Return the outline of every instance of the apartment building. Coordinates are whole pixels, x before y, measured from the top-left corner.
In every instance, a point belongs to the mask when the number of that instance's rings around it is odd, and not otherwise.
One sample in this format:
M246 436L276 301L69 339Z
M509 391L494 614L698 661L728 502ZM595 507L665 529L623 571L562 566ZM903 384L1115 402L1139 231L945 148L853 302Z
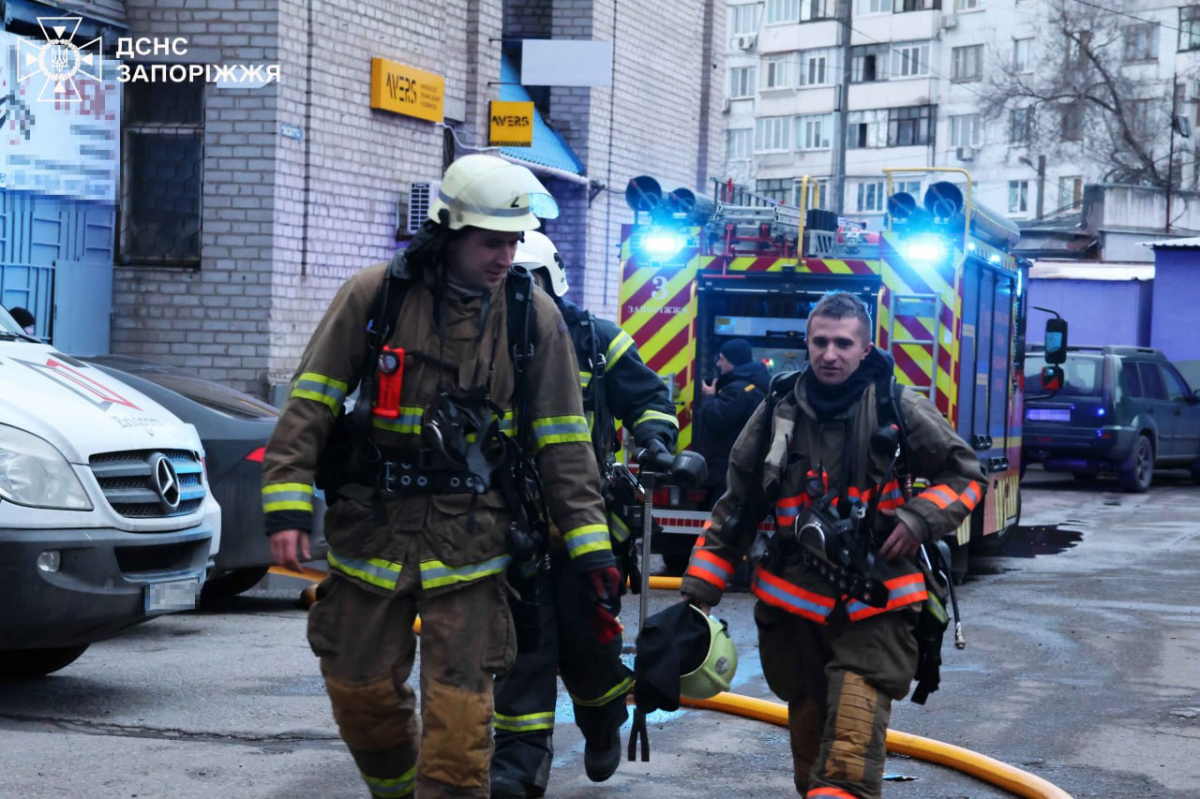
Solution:
M728 176L767 199L796 204L802 175L820 180L824 206L880 226L887 202L884 168L957 167L970 172L978 200L1022 223L1079 212L1087 184L1117 181L1126 173L1105 161L1104 128L1126 124L1163 175L1171 152L1175 190L1196 189L1196 138L1182 136L1195 126L1200 7L1180 2L1096 3L1078 0L730 0L727 56L726 151ZM1081 42L1104 58L1104 66L1122 81L1122 122L1080 103L1047 103L1048 85L1082 63ZM1015 91L1003 109L988 113L985 101L1002 84L1016 81L1043 97L1019 97ZM924 192L929 176L895 174L895 190ZM1172 137L1172 110L1181 118ZM1172 104L1172 84L1179 84Z

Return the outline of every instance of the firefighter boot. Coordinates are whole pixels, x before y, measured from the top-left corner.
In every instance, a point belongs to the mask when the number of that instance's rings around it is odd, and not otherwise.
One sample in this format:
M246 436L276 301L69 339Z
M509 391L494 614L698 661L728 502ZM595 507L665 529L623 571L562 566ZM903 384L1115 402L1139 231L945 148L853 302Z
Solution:
M809 696L789 702L789 730L794 769L794 781L799 795L803 796L807 793L810 775L820 749L824 724L824 708L821 703Z
M607 747L602 748L594 746L590 743L585 743L584 758L585 772L590 780L594 782L603 782L610 778L618 768L621 758L621 739L619 727L612 731Z

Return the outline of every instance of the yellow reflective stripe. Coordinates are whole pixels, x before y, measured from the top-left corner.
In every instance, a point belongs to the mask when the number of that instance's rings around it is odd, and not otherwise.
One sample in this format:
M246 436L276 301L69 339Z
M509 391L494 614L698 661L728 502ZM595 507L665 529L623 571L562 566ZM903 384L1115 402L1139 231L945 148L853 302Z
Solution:
M462 582L469 582L500 573L506 568L512 558L506 554L480 563L457 567L448 566L441 561L433 560L420 562L421 582L423 588L435 588Z
M518 733L542 730L553 730L555 723L555 712L550 712L511 716L495 713L494 726L496 730Z
M611 551L608 526L604 524L593 524L579 527L565 533L563 537L570 557L575 558L594 551Z
M618 543L622 543L630 538L631 530L617 514L611 512L607 514L609 523L609 529L612 536Z
M532 424L535 437L535 450L540 451L543 447L553 444L580 442L590 443L591 439L587 419L582 416L569 415L565 416L550 417L534 420Z
M387 798L404 796L414 793L416 768L415 765L398 778L375 778L360 772L361 777L369 789L373 797Z
M586 389L589 385L593 376L592 372L580 371L580 379L581 387Z
M606 369L611 369L616 363L634 343L633 339L622 330L610 343L606 355Z
M669 414L654 410L646 410L634 423L634 427L648 421L659 421L667 423L678 429L679 425L677 417L673 414Z
M264 486L261 490L264 514L275 511L295 510L313 512L313 487L307 484L297 483L283 483Z
M402 568L402 564L376 558L362 559L336 556L332 550L328 550L326 558L331 567L343 573L388 590L395 590Z
M318 373L306 372L298 376L293 384L289 397L312 400L328 406L335 416L341 411L348 387L347 383Z
M421 431L421 425L425 409L420 406L399 406L400 416L394 419L383 418L372 414L372 427L398 434L406 434L419 435Z
M618 698L626 695L632 687L633 683L631 678L627 677L600 697L588 700L582 699L574 694L569 692L574 704L584 707L600 707L610 703Z

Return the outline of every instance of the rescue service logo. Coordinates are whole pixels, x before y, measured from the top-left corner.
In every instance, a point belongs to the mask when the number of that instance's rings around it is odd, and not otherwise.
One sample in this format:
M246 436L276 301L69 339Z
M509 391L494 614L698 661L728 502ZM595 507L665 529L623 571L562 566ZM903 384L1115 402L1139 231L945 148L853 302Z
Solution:
M38 22L46 42L41 45L32 40L20 39L18 45L18 82L24 82L36 75L44 75L45 82L37 98L38 102L83 102L76 82L76 77L80 76L99 81L103 80L103 58L99 55L103 40L99 37L82 44L76 44L75 37L82 20L78 17L38 17Z
M139 407L110 388L54 357L48 357L44 363L37 363L14 358L14 362L19 363L93 404L100 410L105 411L115 405L139 411Z

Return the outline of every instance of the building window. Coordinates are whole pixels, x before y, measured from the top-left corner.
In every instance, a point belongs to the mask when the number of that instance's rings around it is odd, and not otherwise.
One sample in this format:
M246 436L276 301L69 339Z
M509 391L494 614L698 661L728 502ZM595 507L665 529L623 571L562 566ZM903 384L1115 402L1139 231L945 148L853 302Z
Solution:
M1194 5L1185 5L1179 9L1179 36L1178 49L1182 51L1200 49L1200 6Z
M888 130L888 147L923 145L933 144L933 128L931 124L933 105L889 109Z
M984 0L955 0L955 9L958 11L966 11L980 9L985 5Z
M762 6L761 2L730 7L731 17L730 29L733 35L739 35L754 34L758 32Z
M756 193L772 201L782 204L787 204L791 198L793 179L758 179L756 183Z
M831 59L831 52L827 50L810 50L801 52L800 67L800 86L813 86L824 85L829 82L831 76L828 64Z
M753 152L753 141L754 131L751 127L742 129L731 129L726 131L727 148L726 155L727 160L747 159L751 157Z
M893 9L893 5L892 0L858 0L856 14L860 16L883 13L891 13Z
M886 204L885 189L885 182L881 180L871 180L869 181L857 181L855 186L856 206L856 211L862 213L883 212Z
M960 148L976 148L981 146L982 140L980 114L969 114L950 116L951 142L951 147Z
M1068 105L1060 108L1061 118L1061 133L1063 141L1077 142L1082 140L1082 107L1078 105Z
M830 136L833 124L833 118L831 114L809 115L796 117L797 146L798 150L825 150L830 148Z
M941 0L895 0L895 12L898 13L927 10L941 9Z
M956 81L970 81L979 80L982 73L983 45L972 45L963 47L955 47L952 51L952 79Z
M1130 127L1135 136L1147 138L1153 135L1156 125L1156 109L1157 101L1152 99L1143 99L1128 102L1126 106Z
M927 75L929 71L929 42L904 42L892 45L892 66L890 74L891 78L909 77Z
M831 18L836 7L837 0L801 0L800 13L800 22L819 20Z
M1144 24L1142 25L1132 25L1123 28L1123 56L1125 61L1131 62L1157 60L1158 24Z
M851 149L872 148L879 148L887 146L888 112L885 108L880 110L854 111L847 113L847 147Z
M731 99L747 98L753 97L755 90L756 68L751 66L734 68L730 70L731 79L730 92Z
M1020 181L1008 181L1009 195L1008 212L1011 214L1028 214L1028 191L1029 181L1024 180Z
M921 190L922 185L920 180L895 180L893 184L894 193L906 193L917 199L920 203L922 199Z
M886 67L889 51L888 45L873 44L852 47L852 62L851 83L866 83L886 80Z
M799 17L799 0L767 0L767 24L797 22Z
M827 178L814 179L810 178L808 185L809 198L807 208L830 209L830 199L828 195L828 186L829 182ZM798 208L802 207L803 200L802 195L803 181L798 179L794 181L792 204Z
M1082 176L1059 177L1059 210L1076 209L1081 208L1082 200L1083 180Z
M764 59L764 89L788 88L794 85L788 81L788 56L773 56Z
M1017 73L1027 73L1032 71L1032 52L1033 38L1013 40L1013 71Z
M119 263L127 264L199 266L200 262L201 204L204 125L204 82L173 83L131 82L126 85L123 126L123 162Z
M755 139L755 153L782 152L787 152L789 148L790 117L764 117L756 120Z
M1032 130L1032 108L1015 108L1010 110L1009 144L1024 145L1030 143Z
M1092 31L1086 30L1081 30L1067 36L1066 54L1068 67L1080 68L1086 65L1090 48L1090 43L1092 36Z

